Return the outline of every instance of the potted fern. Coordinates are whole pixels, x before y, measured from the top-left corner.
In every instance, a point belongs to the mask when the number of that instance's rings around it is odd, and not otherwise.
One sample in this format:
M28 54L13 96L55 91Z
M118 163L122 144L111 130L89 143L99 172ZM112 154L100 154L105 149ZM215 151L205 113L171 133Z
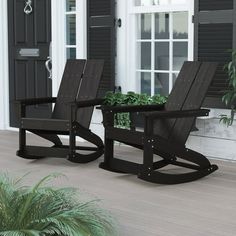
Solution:
M228 116L224 114L220 116L220 122L222 122L228 126L231 126L233 123L235 115L236 109L235 111L236 92L236 51L232 51L232 60L228 63L226 64L224 68L228 75L228 90L227 90L222 98L222 100L228 108L229 106L231 110L231 112L230 116Z
M22 183L22 178L18 179L9 177L5 174L0 174L0 236L76 236L110 236L115 234L111 217L97 206L96 201L82 201L79 197L78 190L73 188L54 188L47 185L48 181L59 176L56 174L50 175L42 179L34 187L25 187Z

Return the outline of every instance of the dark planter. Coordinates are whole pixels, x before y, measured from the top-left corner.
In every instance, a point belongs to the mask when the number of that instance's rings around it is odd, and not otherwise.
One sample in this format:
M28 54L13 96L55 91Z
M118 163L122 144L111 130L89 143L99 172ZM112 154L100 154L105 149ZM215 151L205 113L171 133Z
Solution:
M144 116L139 112L135 112L137 113L131 113L130 117L131 121L131 129L140 128L144 128Z
M142 128L143 130L144 126L144 116L138 112L134 113L131 113L130 117L131 121L131 129L135 130L135 128ZM196 127L196 122L195 122L192 128L191 132L195 132L200 130Z

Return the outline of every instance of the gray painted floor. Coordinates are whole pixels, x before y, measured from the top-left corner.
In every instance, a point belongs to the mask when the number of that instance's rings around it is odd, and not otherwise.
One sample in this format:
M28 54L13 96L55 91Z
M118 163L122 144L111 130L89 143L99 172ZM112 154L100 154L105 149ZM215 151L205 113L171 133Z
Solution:
M50 158L34 161L25 160L15 156L18 138L16 132L10 132L0 131L0 170L20 175L30 171L31 174L27 181L33 183L43 176L53 172L59 172L64 174L69 178L56 180L56 184L65 186L66 185L78 187L90 198L97 198L102 200L102 205L112 213L117 218L119 231L121 236L236 236L236 163L217 161L212 161L219 165L220 170L206 178L190 183L180 185L168 186L157 185L144 182L138 179L134 176L110 173L98 168L98 163L103 159L84 165L73 164L63 159ZM117 156L126 155L130 158L135 158L141 156L141 152L125 147L117 146L116 151ZM30 142L38 144L43 142L40 140L30 136Z

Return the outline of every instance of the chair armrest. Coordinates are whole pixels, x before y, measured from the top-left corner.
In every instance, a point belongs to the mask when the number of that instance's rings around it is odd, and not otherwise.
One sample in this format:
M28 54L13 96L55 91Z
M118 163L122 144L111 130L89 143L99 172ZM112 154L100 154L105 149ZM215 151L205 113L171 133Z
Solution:
M28 106L40 104L53 103L55 103L57 99L58 98L52 97L48 97L44 98L37 98L21 99L13 101L12 102L16 104Z
M71 105L73 106L73 105L77 107L78 108L89 107L93 106L100 105L104 102L104 99L97 98L97 99L88 100L82 101L78 101L70 102Z
M159 111L164 109L164 104L162 105L133 105L115 106L108 106L104 105L99 108L100 109L104 112L105 112L109 111L114 113L133 112L137 112L154 111Z
M149 119L157 119L174 118L179 118L196 117L201 117L208 116L210 111L209 109L198 109L194 110L190 110L172 111L166 111L154 112L144 113L145 117Z

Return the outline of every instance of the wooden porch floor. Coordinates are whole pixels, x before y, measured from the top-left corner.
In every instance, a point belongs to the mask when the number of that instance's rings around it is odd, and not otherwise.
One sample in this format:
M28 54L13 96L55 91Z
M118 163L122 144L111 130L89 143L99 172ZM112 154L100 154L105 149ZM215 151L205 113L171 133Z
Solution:
M14 132L0 131L0 171L7 171L19 175L23 174L30 171L31 175L28 181L33 183L43 176L53 172L57 172L65 174L68 178L67 180L61 179L57 180L56 184L78 187L90 197L95 197L102 200L102 204L117 218L120 236L236 236L236 163L219 161L212 161L219 165L219 170L208 177L194 182L185 184L170 186L157 185L144 182L131 175L125 175L110 173L98 168L98 164L102 159L95 162L84 165L73 164L63 159L50 158L34 161L28 161L15 156L15 152L17 148L18 133ZM141 152L125 147L116 147L116 155L126 155L130 158L141 156ZM36 143L42 143L40 139L31 137L29 142Z

